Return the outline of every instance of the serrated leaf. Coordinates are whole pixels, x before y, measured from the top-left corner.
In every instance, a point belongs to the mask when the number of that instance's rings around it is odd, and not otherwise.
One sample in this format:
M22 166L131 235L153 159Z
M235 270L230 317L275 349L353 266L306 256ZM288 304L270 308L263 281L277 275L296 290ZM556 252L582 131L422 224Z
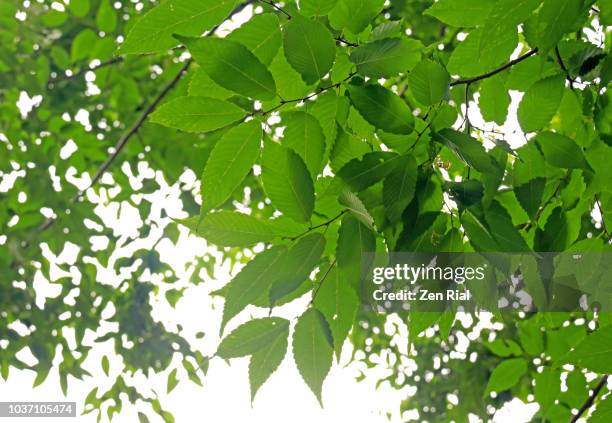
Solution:
M310 114L302 111L294 111L282 114L282 123L287 125L283 134L282 145L293 149L303 159L313 179L316 179L322 167L325 150L325 136L318 120Z
M470 136L466 134L450 129L445 129L433 134L434 141L437 141L451 149L457 156L470 166L482 173L493 173L497 171L497 164L487 153L482 144Z
M259 156L260 146L263 131L259 121L253 120L237 126L228 131L215 145L206 163L202 176L201 192L202 196L202 210L207 211L220 205L227 200L252 168Z
M239 326L224 338L217 349L216 355L222 358L227 359L241 357L254 354L265 348L278 337L283 334L288 335L289 325L289 321L278 317L267 317L269 318L252 319Z
M374 235L370 229L355 217L349 214L342 218L341 225L338 234L338 238L336 250L336 258L338 266L343 278L354 288L357 288L362 272L365 272L372 262L366 255L375 252L376 248L376 240Z
M408 79L410 89L417 101L424 105L432 105L437 103L447 96L449 88L450 77L446 69L439 64L429 59L425 59L416 66L410 74Z
M278 331L276 337L268 341L268 344L253 354L249 364L249 377L251 392L251 401L253 401L258 390L279 366L283 359L287 351L289 330L289 325L286 325L286 329L282 331Z
M329 12L329 19L332 26L336 29L340 30L346 27L354 34L357 34L364 30L370 23L382 10L384 6L384 0L339 0L335 7Z
M325 15L334 8L338 0L300 0L299 3L300 8L300 12L305 16L321 16Z
M371 42L356 48L350 55L350 60L356 64L358 72L363 75L374 78L389 77L410 71L419 61L421 57L421 51L423 47L420 41L404 38L389 38Z
M136 22L128 34L125 41L118 51L123 54L136 54L151 53L165 50L178 44L177 40L173 38L173 34L179 34L185 36L198 36L223 20L231 11L237 3L237 0L169 0L151 9Z
M364 86L354 85L349 85L348 89L352 103L364 119L374 126L387 132L398 134L410 134L414 129L414 118L411 111L408 107L397 95L378 84L369 84Z
M395 222L399 220L404 210L413 199L415 192L417 177L417 164L415 160L412 156L404 156L400 158L395 170L390 173L383 181L383 203L387 217L391 222Z
M338 176L355 192L361 191L374 184L383 180L388 174L394 170L399 161L400 156L394 153L386 152L373 152L365 154L362 158L351 160L338 171Z
M307 279L318 263L326 245L325 237L319 233L313 233L305 236L296 241L287 252L279 269L277 279L270 288L269 295L270 304L275 304L276 301L293 292Z
M559 75L546 78L534 83L525 94L521 101L517 112L519 124L524 132L534 132L540 130L549 123L557 111L561 102L565 85L565 78Z
M572 169L579 169L592 170L587 161L582 150L572 139L560 134L552 132L544 132L537 135L536 140L543 154L545 160L551 165L556 167Z
M346 164L353 159L357 159L360 158L371 150L367 143L355 136L348 133L340 128L338 128L338 132L330 157L330 165L333 171L336 173Z
M580 18L584 8L584 0L544 0L544 3L538 15L538 46L541 51L545 53L554 47L564 34L572 30L577 19Z
M223 211L206 214L203 218L195 217L179 221L195 233L204 238L209 242L216 245L226 247L245 247L253 245L260 242L267 242L272 240L276 235L273 229L267 221L260 220L253 216L237 212Z
M205 37L201 38L192 38L176 36L189 50L194 59L209 76L214 81L221 86L238 94L258 99L269 100L276 97L276 86L273 76L257 57L246 47L238 42L227 39Z
M348 190L344 190L338 197L338 202L342 205L344 205L351 214L368 228L370 229L374 229L374 220L367 209L363 203L356 194Z
M243 118L245 113L241 108L229 102L213 98L203 97L186 96L176 98L165 103L150 115L150 121L165 126L189 132L208 132L222 128Z
M609 422L612 418L612 397L608 396L603 400L598 403L596 409L590 417L588 421L590 423L605 423Z
M194 69L193 75L189 82L188 93L189 96L197 96L210 97L224 100L234 96L233 92L222 87L212 80L204 70L200 68Z
M602 374L608 374L612 372L612 362L608 359L612 353L612 331L607 327L603 327L589 335L576 345L573 350L564 357L563 361Z
M486 121L493 121L499 125L503 125L508 114L508 109L511 99L508 90L500 77L496 76L488 79L483 82L479 90L480 94L478 103L481 114Z
M330 327L334 343L334 348L337 358L339 359L343 344L353 324L359 304L359 299L353 288L342 275L338 267L334 266L325 279L321 283L314 301L314 306L323 313Z
M519 203L531 219L533 219L539 209L542 199L546 182L546 178L535 178L525 183L514 187L514 192Z
M322 405L322 388L323 382L331 368L333 355L333 341L331 332L328 324L321 312L313 308L309 308L305 313L301 315L295 327L292 346L294 358L298 369L305 382L310 388Z
M485 390L485 395L494 392L499 393L511 388L517 384L522 376L527 372L527 362L521 358L514 358L502 361L493 371L490 377Z
M324 77L330 70L334 61L336 53L335 43L332 35L326 27L320 22L298 16L295 16L284 29L283 43L285 56L288 62L295 70L301 74L303 79L307 84L311 84Z
M275 207L284 214L297 221L309 221L314 207L314 185L307 168L300 156L292 150L271 141L265 141L262 157L262 180L265 191Z
M279 19L274 13L263 13L252 17L251 19L228 35L227 39L241 43L245 46L265 65L269 65L277 53L281 45L282 37Z
M287 250L285 246L276 246L258 254L235 276L228 286L222 320L221 327L222 332L228 321L241 311L248 305L254 303L262 294L262 292L267 292L274 281L284 257L284 254Z
M494 238L500 247L500 251L515 252L529 251L530 249L523 237L515 227L508 212L498 201L494 200L485 211L485 219L489 227Z
M487 0L441 0L434 3L432 6L425 10L424 14L432 16L449 25L459 27L472 27L482 25L493 8L494 2Z
M484 194L484 187L481 181L475 180L465 180L467 181L455 182L445 182L444 188L460 207L469 207L481 201Z

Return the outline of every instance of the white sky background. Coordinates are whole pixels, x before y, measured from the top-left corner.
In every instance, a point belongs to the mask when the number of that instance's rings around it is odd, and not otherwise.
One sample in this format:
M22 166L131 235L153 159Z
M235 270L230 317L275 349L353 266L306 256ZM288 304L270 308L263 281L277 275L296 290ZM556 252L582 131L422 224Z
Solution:
M159 394L163 406L174 415L178 423L198 421L212 422L295 423L333 423L348 421L359 423L402 422L398 405L410 392L410 378L406 379L407 387L398 392L385 383L377 389L375 383L387 374L386 366L368 370L360 363L347 364L351 346L347 342L340 365L335 363L324 385L322 409L299 375L291 355L291 348L280 367L260 390L251 407L248 379L248 358L233 359L230 365L220 359L213 359L202 388L190 382L177 360L172 364L179 364L179 384L170 395L165 395L167 371L149 383L141 377L134 382L143 389L153 389ZM194 255L208 248L204 241L187 234L183 227L177 246L165 239L158 246L162 259L172 265L187 291L174 310L169 306L161 293L154 301L154 315L172 329L178 322L194 346L207 354L212 354L219 342L218 334L221 318L222 300L208 294L227 283L238 269L231 272L226 265L217 269L217 278L195 286L191 285L185 268ZM0 401L76 401L79 412L86 396L93 387L101 385L104 392L113 381L103 373L99 362L104 354L113 357L111 342L106 342L92 351L84 366L95 377L81 382L69 376L69 390L67 399L61 394L57 369L53 369L44 384L32 390L35 372L11 370L9 383L0 381ZM526 142L516 119L516 110L522 94L511 91L512 101L507 122L501 128L484 122L475 103L470 103L470 121L474 126L484 129L495 129L506 134L506 139L514 149ZM156 219L163 207L169 216L177 218L187 217L181 209L178 185L168 186L158 173L156 178L162 189L152 197L152 218L163 227L169 219ZM131 236L141 222L136 210L125 203L117 220L116 205L107 208L100 206L98 212L118 236ZM525 405L516 399L495 414L494 422L528 422L539 407L534 404ZM148 405L138 404L134 406L124 406L122 413L112 421L135 422L137 410L145 411L152 421L158 421ZM297 316L306 308L309 299L302 299L274 311L274 315L290 318ZM221 28L220 34L227 33L250 18L254 9L250 6ZM22 94L18 104L24 116L43 99ZM252 308L231 321L226 333L251 317L263 313ZM57 288L40 278L36 282L42 297L57 295ZM147 239L126 247L136 249L138 244L150 246L161 237L163 229L155 228ZM111 376L118 374L123 366L119 357L111 358ZM67 249L57 260L70 263L74 261L74 250ZM67 420L71 422L96 422L96 413ZM3 422L40 422L46 419L2 418ZM111 285L119 276L107 271L101 278ZM182 182L196 183L196 176L188 172ZM73 180L80 187L88 185L89 177ZM354 380L362 370L367 377L359 383ZM27 362L36 361L25 350L22 356ZM194 335L202 331L207 335L198 341ZM138 171L151 172L150 168L140 165ZM130 177L134 187L138 186L138 178ZM90 201L100 202L99 198L90 195ZM519 56L519 48L513 57ZM67 147L66 155L72 154Z

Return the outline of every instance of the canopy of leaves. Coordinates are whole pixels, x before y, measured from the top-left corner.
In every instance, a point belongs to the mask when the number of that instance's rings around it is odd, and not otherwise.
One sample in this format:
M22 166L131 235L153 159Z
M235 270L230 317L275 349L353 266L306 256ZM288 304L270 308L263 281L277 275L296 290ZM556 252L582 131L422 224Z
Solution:
M466 422L471 414L485 420L512 398L539 403L536 421L565 422L592 414L592 421L609 421L611 407L603 375L611 373L612 317L605 313L543 313L538 306L558 297L536 264L515 270L539 275L534 290L541 294L530 313L491 313L491 327L475 329L479 316L464 316L458 325L455 312L399 312L395 324L359 305L359 273L372 265L365 252L609 251L612 214L612 96L607 92L612 76L611 42L612 6L604 0L339 0L335 1L171 0L160 2L112 2L108 0L0 1L0 352L0 376L9 382L14 369L33 370L40 385L56 364L64 393L71 378L89 378L83 364L93 346L109 342L122 365L104 390L92 389L84 408L102 419L117 419L124 402L144 401L150 413L174 421L159 399L130 385L132 375L167 374L168 393L179 383L177 373L200 385L211 360L250 356L249 375L253 398L289 352L309 389L325 403L325 378L349 340L352 359L374 367L385 356L390 375L381 380L395 387L413 386L417 389L393 411L418 410L420 420ZM230 265L244 265L227 286L213 294L224 299L222 340L215 353L201 350L180 328L169 328L152 317L153 302L165 301L174 308L186 289L177 272L156 249L138 247L142 238L175 244L187 231L209 242L189 267L190 284L200 284L217 267L212 245ZM275 316L276 306L307 296L307 307L290 320ZM225 327L248 307L270 314L227 332ZM119 233L100 215L101 208L130 221L131 233ZM42 297L34 285L42 278L57 288L59 295ZM160 193L182 201L181 213L153 200ZM249 19L229 34L224 24L240 12ZM37 358L33 366L17 358L25 347ZM109 359L105 355L100 366L109 375Z

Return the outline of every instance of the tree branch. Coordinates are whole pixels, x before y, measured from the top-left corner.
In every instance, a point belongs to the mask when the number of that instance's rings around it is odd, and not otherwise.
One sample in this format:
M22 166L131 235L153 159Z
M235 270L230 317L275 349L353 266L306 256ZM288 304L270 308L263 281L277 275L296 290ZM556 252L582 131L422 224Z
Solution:
M359 47L359 44L353 43L348 41L341 37L336 37L335 40L340 43L344 44L351 47Z
M538 52L538 48L534 48L523 55L509 62L494 70L481 75L470 78L456 80L451 82L450 86L453 86L463 84L470 84L493 76L501 72L530 57Z
M89 71L94 71L98 69L119 63L124 61L124 56L118 56L113 58L99 64L95 66L90 66L84 67L80 69L75 73L71 75L61 74L49 79L48 84L49 86L57 82L73 79L78 77L84 74Z
M565 65L559 50L557 46L556 46L554 50L555 51L556 59L560 67L565 74L566 75L566 79L569 83L571 90L575 90L574 85L575 80L571 77L568 69Z
M288 19L292 19L292 17L289 13L279 6L274 3L273 1L263 0L258 0L261 1L263 3L265 3L277 10L283 14L287 16Z
M600 380L589 397L585 401L578 411L578 413L571 418L570 423L576 423L580 418L593 404L600 392L606 384L609 375L604 375Z

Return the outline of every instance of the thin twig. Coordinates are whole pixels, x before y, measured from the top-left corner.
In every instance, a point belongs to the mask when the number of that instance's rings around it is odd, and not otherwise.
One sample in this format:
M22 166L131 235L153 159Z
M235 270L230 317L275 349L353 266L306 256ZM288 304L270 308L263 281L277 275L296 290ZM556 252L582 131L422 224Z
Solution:
M603 388L606 384L609 375L604 375L600 380L597 385L578 411L578 413L571 418L570 423L576 423L580 418L593 404L595 400Z
M280 12L287 16L288 19L292 19L292 17L289 13L279 6L274 3L273 1L263 0L258 0L269 5Z
M333 267L336 263L336 259L334 259L319 282L313 293L310 303L311 305L313 304L320 289Z
M336 37L335 40L340 43L344 44L351 47L359 47L359 44L353 43L341 37Z
M73 79L78 77L84 74L89 71L94 71L98 69L120 63L124 61L124 56L118 56L104 62L99 63L98 65L92 66L83 67L73 74L69 75L64 74L60 74L54 77L49 79L48 84L53 84L61 81Z
M566 75L566 79L569 83L571 90L574 90L574 83L575 81L571 76L568 69L564 63L558 47L556 45L555 49L554 49L557 61L560 67L565 74Z
M481 75L470 78L456 80L451 82L450 86L453 86L463 84L470 84L493 76L501 72L530 57L538 52L538 48L534 48L523 55L509 62L494 70Z

